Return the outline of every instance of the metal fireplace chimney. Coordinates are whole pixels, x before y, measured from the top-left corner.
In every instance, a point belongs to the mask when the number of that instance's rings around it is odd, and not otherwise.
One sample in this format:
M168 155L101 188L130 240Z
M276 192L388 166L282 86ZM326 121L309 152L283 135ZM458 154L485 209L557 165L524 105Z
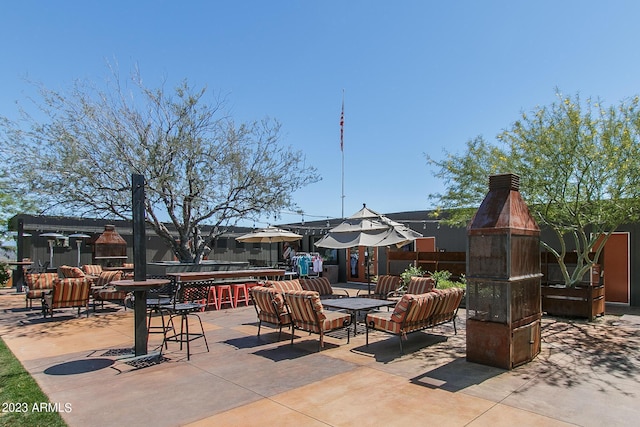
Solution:
M102 265L104 267L115 267L122 266L127 259L127 243L116 230L114 225L105 225L105 231L98 237L94 243L94 263Z
M508 369L529 362L540 352L541 334L540 326L541 314L541 301L540 230L519 192L519 176L514 174L490 175L488 193L468 226L467 287L467 361Z

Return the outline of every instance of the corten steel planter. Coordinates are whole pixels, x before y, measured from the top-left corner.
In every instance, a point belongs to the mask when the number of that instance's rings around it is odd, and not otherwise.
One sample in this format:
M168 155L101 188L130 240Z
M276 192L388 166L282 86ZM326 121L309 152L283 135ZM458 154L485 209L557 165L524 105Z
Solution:
M604 285L598 283L594 285L586 284L584 286L568 287L557 285L543 285L541 289L542 291L542 310L549 315L567 317L586 318L591 321L598 316L604 315L605 309L605 292Z
M540 266L540 230L519 193L519 176L511 174L490 176L489 191L468 227L467 288L466 310L467 314L467 360L505 369L510 369L530 361L540 352L541 340L541 318L540 281L542 276Z

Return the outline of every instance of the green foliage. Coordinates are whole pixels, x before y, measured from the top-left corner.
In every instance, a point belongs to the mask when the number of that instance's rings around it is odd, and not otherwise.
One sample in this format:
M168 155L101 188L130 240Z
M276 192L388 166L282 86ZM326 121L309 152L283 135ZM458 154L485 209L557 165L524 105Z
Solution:
M5 286L7 282L11 276L11 273L9 267L6 263L0 261L0 286Z
M53 427L60 426L66 426L58 412L41 411L33 411L33 404L49 403L48 397L40 389L35 381L24 369L8 348L2 339L0 339L0 403L21 403L20 408L7 408L15 410L0 413L0 427L14 427L49 426Z
M439 271L429 272L429 273L431 277L434 281L435 283L435 287L439 287L439 284L449 280L451 276L451 272L450 272L446 270L443 270Z
M520 192L541 227L547 227L554 232L555 238L541 242L543 247L553 253L559 263L566 285L572 286L578 283L598 259L603 245L597 246L597 240L602 236L607 237L621 224L634 222L640 219L640 98L636 97L622 102L618 105L606 108L597 100L588 99L583 102L579 96L569 97L557 93L558 101L546 107L538 107L530 113L523 113L521 118L496 137L500 146L490 144L481 137L468 141L466 153L459 155L448 154L442 162L427 157L428 162L439 169L435 175L449 184L444 193L430 195L439 202L441 208L450 211L449 224L466 224L487 193L488 176L501 173L517 173L521 178ZM564 263L565 254L575 249L578 255L578 266L571 272Z
M281 124L276 120L268 119L239 123L223 111L224 103L216 97L207 98L206 88L192 87L186 80L173 89L146 87L137 72L127 81L114 72L103 88L91 82L76 81L68 92L39 88L41 97L33 102L40 120L26 114L20 124L0 118L0 145L10 144L16 152L30 154L15 157L16 182L27 183L26 193L43 202L43 208L55 213L86 217L92 216L131 220L131 174L141 174L145 177L146 205L146 221L182 261L199 263L211 248L221 228L252 216L274 215L283 209L296 209L292 196L298 190L320 179L315 168L306 164L304 154L282 144ZM202 235L200 225L211 225L211 234ZM164 224L170 220L173 230Z

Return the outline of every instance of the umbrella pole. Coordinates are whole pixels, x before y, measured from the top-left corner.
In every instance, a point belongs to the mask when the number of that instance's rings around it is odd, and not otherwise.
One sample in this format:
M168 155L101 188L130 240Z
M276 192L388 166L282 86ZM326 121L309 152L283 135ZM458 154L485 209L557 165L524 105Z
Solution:
M369 295L371 294L371 286L369 264L370 263L369 259L368 250L365 250L365 273L367 281L368 296Z

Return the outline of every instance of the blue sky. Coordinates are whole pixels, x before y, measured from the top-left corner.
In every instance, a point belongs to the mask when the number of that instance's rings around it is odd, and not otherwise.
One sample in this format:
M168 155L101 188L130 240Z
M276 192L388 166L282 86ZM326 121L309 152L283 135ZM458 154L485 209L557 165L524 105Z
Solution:
M283 123L283 143L304 151L308 163L316 166L323 179L294 195L307 220L342 216L339 121L343 90L345 95L344 155L345 159L345 215L351 215L365 203L372 209L385 213L433 208L426 195L443 190L446 184L435 179L425 160L425 153L440 159L445 151L459 153L470 138L481 135L490 140L519 117L520 113L555 101L555 87L568 94L597 97L610 104L639 93L640 37L640 2L611 0L523 1L308 1L301 0L241 1L42 1L24 0L0 5L0 38L2 46L0 73L0 116L17 117L16 101L23 103L34 90L24 79L38 80L51 89L65 90L75 78L103 81L108 75L107 63L117 63L122 75L137 65L148 85L155 86L165 79L170 87L183 79L225 96L235 120L249 121L271 116ZM265 218L255 224L300 222L300 215L283 214L279 219Z

